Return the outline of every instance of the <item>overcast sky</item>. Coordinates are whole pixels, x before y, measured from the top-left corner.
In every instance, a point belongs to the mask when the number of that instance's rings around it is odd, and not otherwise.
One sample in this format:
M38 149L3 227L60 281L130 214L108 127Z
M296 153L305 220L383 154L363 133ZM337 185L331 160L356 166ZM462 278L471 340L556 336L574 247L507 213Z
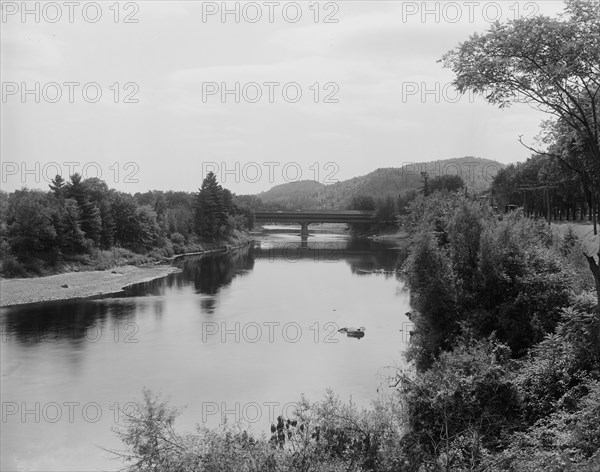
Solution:
M483 32L492 20L542 13L554 16L562 9L562 2L446 2L354 1L322 2L318 4L283 2L227 3L232 12L223 17L222 2L123 2L116 8L109 2L75 4L30 2L25 16L20 2L2 2L2 123L1 127L2 189L9 191L22 187L47 188L46 178L60 172L66 177L71 169L94 177L99 171L109 186L130 192L154 189L197 190L207 170L214 169L224 186L238 193L257 193L289 180L314 179L327 183L362 175L381 167L398 167L407 162L426 161L472 155L508 163L526 159L529 154L517 141L519 134L532 141L544 115L521 104L502 111L475 97L459 97L449 85L453 74L435 61L474 32Z

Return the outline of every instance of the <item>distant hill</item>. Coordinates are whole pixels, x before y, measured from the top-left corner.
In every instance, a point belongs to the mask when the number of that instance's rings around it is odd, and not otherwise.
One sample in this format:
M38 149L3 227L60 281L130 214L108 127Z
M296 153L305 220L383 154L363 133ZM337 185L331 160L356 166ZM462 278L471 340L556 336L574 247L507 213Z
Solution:
M264 203L277 204L283 207L299 209L304 208L314 208L314 196L326 188L326 185L315 181L307 180L303 180L279 185L257 195Z
M505 166L497 161L474 157L463 157L423 163L411 163L399 168L380 168L366 175L329 185L307 180L279 185L257 195L265 204L292 209L346 209L355 195L363 195L379 198L390 196L395 198L411 190L421 190L423 186L421 179L421 172L426 170L431 178L443 175L460 175L469 189L476 192L487 190L498 170Z

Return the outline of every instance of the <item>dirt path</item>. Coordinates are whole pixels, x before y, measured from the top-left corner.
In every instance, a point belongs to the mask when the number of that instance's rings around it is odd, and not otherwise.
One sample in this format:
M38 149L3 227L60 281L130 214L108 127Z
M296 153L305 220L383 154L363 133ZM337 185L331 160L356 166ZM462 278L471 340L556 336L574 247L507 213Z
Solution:
M118 292L128 285L144 282L165 276L181 270L173 266L161 265L152 267L144 267L124 266L104 271L74 272L36 278L14 279L0 279L0 307L44 301L88 297Z

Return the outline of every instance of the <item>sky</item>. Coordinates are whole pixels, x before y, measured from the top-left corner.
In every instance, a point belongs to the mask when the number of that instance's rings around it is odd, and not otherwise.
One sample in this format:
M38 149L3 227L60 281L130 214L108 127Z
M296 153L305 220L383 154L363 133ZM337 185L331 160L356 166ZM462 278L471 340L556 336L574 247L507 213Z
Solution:
M308 179L328 184L366 174L378 168L473 155L506 163L525 160L531 153L518 142L519 135L532 144L545 114L519 103L503 111L474 95L459 96L451 85L453 74L438 62L442 55L476 32L485 32L491 22L539 14L555 16L564 9L561 1L436 2L343 0L335 2L279 1L250 2L152 1L127 2L2 2L1 45L1 189L11 191L22 187L47 189L48 181L58 173L66 177L74 172L104 179L110 187L131 193L155 189L197 191L208 171L214 171L222 185L239 194L258 193L279 184Z

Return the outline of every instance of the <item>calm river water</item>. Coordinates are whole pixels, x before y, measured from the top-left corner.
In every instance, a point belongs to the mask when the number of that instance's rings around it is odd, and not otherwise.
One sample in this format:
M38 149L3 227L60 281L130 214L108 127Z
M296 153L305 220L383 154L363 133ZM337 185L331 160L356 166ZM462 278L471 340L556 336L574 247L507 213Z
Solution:
M117 297L37 304L0 310L1 335L2 470L84 471L115 470L123 465L101 448L118 449L122 446L111 430L119 419L118 408L130 408L130 402L141 399L144 386L165 395L173 406L185 407L176 424L176 429L189 432L199 423L214 428L225 418L230 422L240 421L258 433L267 432L273 416L290 411L303 393L310 400L319 400L329 387L344 400L351 398L360 406L368 406L395 367L402 366L408 323L409 295L401 278L392 272L403 259L405 251L393 245L349 239L344 235L316 234L303 244L294 234L271 235L256 247L230 254L180 261L183 272L129 288ZM343 326L366 327L366 336L355 340L336 331Z

